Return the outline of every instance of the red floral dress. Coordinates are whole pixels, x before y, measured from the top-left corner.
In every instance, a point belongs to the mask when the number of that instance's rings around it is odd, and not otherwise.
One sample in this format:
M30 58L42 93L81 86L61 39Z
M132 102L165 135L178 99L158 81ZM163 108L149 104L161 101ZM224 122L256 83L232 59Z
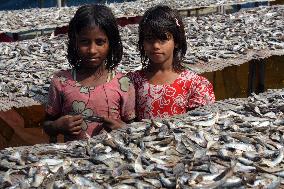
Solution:
M162 118L184 113L189 110L194 108L214 102L215 98L212 84L205 78L200 76L189 70L184 70L172 84L168 84L160 85L150 84L145 76L144 72L140 70L140 71L133 72L128 74L134 85L136 93L136 115L140 121L142 119L158 118Z

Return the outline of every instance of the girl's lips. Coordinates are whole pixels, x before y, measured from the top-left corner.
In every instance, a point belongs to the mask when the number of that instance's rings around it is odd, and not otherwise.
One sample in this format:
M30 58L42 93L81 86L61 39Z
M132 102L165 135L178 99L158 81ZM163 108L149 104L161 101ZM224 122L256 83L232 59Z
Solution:
M99 60L99 57L95 57L97 58L91 58L87 59L89 62L90 60L90 62Z
M162 55L164 53L153 52L155 53L150 53L153 55Z

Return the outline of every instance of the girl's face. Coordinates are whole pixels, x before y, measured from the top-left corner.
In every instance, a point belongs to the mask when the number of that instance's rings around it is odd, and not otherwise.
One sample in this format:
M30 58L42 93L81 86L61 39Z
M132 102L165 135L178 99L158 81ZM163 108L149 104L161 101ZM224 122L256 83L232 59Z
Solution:
M106 59L109 52L109 41L107 36L103 30L96 26L95 27L89 28L83 28L78 35L76 41L77 39L77 44L78 54L81 60L81 66L85 68L95 68L99 66L104 63L105 58Z
M161 64L165 63L168 64L168 65L173 63L173 54L175 46L174 40L172 34L170 33L166 33L160 37L159 38L148 32L146 32L143 44L145 52L147 56L150 60L153 63L157 64Z

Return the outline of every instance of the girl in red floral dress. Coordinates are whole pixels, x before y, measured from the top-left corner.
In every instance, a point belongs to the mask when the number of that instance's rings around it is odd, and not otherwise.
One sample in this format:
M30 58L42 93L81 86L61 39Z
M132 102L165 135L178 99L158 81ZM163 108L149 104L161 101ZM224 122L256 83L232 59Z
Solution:
M139 38L138 45L142 61L142 70L131 73L129 75L134 84L136 92L136 115L139 120L153 118L162 118L184 113L199 106L215 102L215 98L212 85L208 80L184 68L182 64L182 60L187 50L187 46L184 28L180 15L178 13L167 6L159 5L147 10L144 15L139 25Z

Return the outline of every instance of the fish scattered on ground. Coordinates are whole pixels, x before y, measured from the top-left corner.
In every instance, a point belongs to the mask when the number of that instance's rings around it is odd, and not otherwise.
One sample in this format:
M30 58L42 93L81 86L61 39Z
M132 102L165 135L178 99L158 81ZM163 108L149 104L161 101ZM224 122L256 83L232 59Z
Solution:
M28 188L33 187L50 188L173 188L278 188L284 185L284 148L283 144L284 120L284 89L279 90L271 90L259 95L254 94L247 99L230 99L223 101L218 101L211 105L198 108L185 114L165 119L145 120L141 122L135 122L122 129L116 130L110 133L104 132L87 140L55 144L46 144L9 148L0 151L0 188ZM209 120L215 118L214 124ZM270 124L261 124L268 121ZM205 123L207 119L211 124Z
M7 11L0 11L0 33L16 33L29 31L34 30L50 29L58 27L66 26L69 22L78 8L78 6L70 6L72 7L50 8L36 8L19 10ZM273 0L210 0L204 0L200 1L192 0L180 0L176 1L168 0L137 0L135 1L119 3L106 3L106 6L110 7L117 18L124 17L129 17L140 16L149 8L155 5L160 4L168 5L176 9L181 10L185 10L194 9L202 7L214 7L227 5L240 4L265 1L275 1Z
M191 17L184 19L188 49L187 53L184 60L186 66L198 73L215 71L231 65L240 64L247 62L252 59L264 58L273 55L284 55L284 35L283 31L284 25L284 6L273 6L271 7L265 7L249 9L232 14L226 15L217 14L198 17ZM44 103L48 92L50 76L56 71L69 68L69 65L66 58L67 45L66 44L67 40L66 35L52 37L39 37L31 40L27 40L11 43L0 43L0 109L5 110L12 106L21 107L21 103L16 104L19 98L28 98L32 99L36 102ZM120 28L124 52L122 61L117 70L123 72L135 71L141 69L140 56L136 47L138 38L137 33L138 25L129 25ZM28 106L31 100L26 102Z

